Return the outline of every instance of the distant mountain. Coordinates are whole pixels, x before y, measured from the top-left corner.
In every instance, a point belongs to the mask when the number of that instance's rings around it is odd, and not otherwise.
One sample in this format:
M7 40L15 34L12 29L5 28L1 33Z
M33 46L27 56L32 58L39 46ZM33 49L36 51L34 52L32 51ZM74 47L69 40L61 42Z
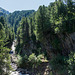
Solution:
M7 20L8 24L9 24L14 27L15 30L14 31L16 32L18 25L19 27L19 22L20 22L22 17L29 17L30 15L30 17L34 15L32 14L36 11L32 10L24 10L20 11L16 11L12 13L11 13L7 16Z
M13 26L14 25L18 25L18 24L22 17L27 17L32 16L32 14L36 11L32 10L23 10L21 11L14 11L14 12L9 14L7 17L8 23L9 23Z
M4 9L0 7L0 16L3 16L6 20L9 25L14 27L15 29L15 33L18 26L19 26L19 22L20 22L22 17L29 17L30 15L30 17L34 15L32 14L36 11L34 10L28 10L16 11L12 12L14 13L9 13L9 11L7 11Z
M4 9L0 7L0 15L6 14L7 16L9 13L9 11L7 11Z

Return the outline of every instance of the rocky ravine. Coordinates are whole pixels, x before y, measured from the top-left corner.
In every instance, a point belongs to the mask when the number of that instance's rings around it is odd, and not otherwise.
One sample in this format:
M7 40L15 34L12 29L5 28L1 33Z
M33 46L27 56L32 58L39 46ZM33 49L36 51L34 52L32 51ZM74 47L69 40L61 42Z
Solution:
M10 64L12 67L13 71L11 71L10 75L29 75L28 71L26 69L18 68L16 63L17 59L15 52L15 48L17 40L14 40L11 48L13 52L10 56L11 56L11 64Z

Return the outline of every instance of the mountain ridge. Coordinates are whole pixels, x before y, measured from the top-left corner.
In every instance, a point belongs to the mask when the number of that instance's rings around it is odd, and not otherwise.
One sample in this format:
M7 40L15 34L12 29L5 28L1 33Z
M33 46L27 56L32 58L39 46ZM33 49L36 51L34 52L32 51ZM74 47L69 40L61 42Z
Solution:
M7 16L10 12L6 10L1 7L0 8L0 13L7 14Z
M11 13L11 14L15 12L21 12L32 11L36 11L32 9L30 10L16 10L12 12L8 11L5 9L1 7L0 8L0 13L6 14L7 15Z
M21 21L22 17L32 17L34 12L36 11L34 10L27 10L15 11L11 13L8 11L0 7L0 18L2 16L6 19L7 23L11 26L14 26L15 27L15 31L14 29L15 33L19 24L19 21Z

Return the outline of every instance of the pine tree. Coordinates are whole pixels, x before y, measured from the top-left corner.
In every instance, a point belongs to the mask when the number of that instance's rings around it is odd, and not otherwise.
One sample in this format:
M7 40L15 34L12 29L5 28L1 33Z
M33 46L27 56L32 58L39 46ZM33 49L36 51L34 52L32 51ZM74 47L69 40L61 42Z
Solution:
M49 30L50 32L50 24L49 17L47 12L48 12L46 7L43 5L44 6L40 6L36 14L36 24L37 36L39 40L42 40L45 35L46 35Z
M2 17L1 16L0 23L0 75L4 75L8 73L10 69L10 65L9 54L9 50L6 46L7 41L6 43L7 40L6 39L5 29L4 26L5 28L4 24L5 24ZM2 20L1 21L1 19L2 19Z
M26 34L25 33L26 37L24 38L26 38L26 42L29 42L30 38L29 33L29 24L27 18L26 19L26 32L25 30Z

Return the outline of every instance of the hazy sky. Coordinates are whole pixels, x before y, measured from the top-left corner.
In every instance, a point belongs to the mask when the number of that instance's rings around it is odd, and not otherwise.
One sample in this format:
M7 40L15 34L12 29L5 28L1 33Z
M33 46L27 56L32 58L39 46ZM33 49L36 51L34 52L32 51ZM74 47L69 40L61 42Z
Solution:
M16 10L31 10L32 9L37 10L40 5L44 5L48 6L50 2L54 2L56 0L0 0L0 7L1 7L11 12L15 11Z

